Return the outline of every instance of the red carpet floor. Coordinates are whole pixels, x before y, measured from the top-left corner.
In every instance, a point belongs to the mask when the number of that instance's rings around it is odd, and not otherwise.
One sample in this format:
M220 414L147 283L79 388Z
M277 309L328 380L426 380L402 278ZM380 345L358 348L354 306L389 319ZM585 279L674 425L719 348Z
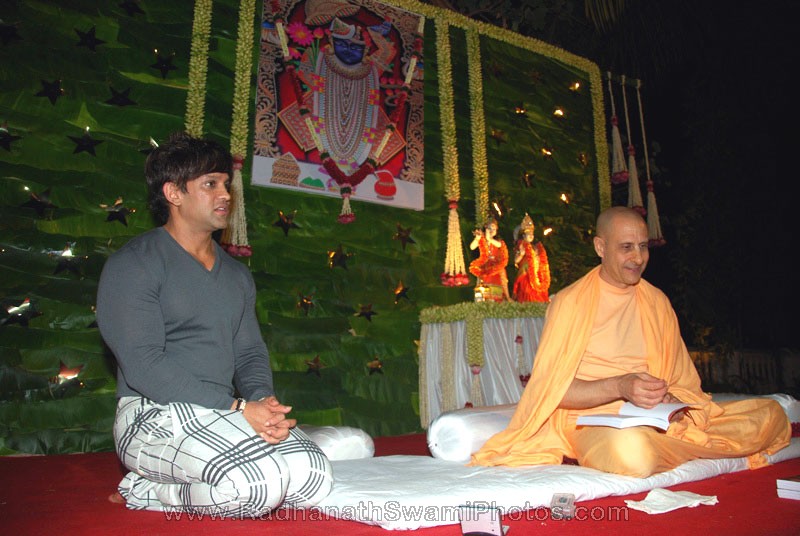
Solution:
M255 520L167 519L163 513L132 511L107 500L124 472L113 453L0 458L0 534L17 535L168 535L172 536L229 535L293 535L328 536L343 534L351 536L389 536L397 533L364 524L333 519L296 520L278 519ZM551 520L543 509L531 512L527 519L505 519L504 524L510 527L509 535L538 534L583 535L588 533L668 535L701 533L705 535L800 535L800 501L776 498L776 478L800 474L800 458L766 468L723 475L709 480L679 485L670 489L718 496L719 504L652 515L626 508L624 499L642 500L644 493L623 497L612 497L579 503L581 519ZM376 455L408 454L428 455L424 434L375 439ZM457 524L413 531L421 536L458 536L461 530Z

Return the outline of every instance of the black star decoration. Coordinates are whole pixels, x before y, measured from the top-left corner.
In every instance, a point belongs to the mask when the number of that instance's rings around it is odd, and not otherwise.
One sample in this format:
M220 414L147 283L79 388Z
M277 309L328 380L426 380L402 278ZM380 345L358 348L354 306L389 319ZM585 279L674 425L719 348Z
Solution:
M96 156L95 147L104 141L94 139L87 131L80 137L68 135L68 136L76 145L73 154L77 154L83 152L87 152L93 156Z
M86 258L84 257L76 257L72 251L72 244L68 243L63 251L58 254L58 262L53 274L58 274L63 271L68 271L80 277L81 276L80 269L80 262Z
M410 301L410 299L408 296L408 292L410 288L405 286L402 280L400 280L394 291L394 297L395 295L394 303L398 304L401 299L404 298Z
M404 229L399 223L396 225L397 231L393 236L392 239L401 241L403 250L404 252L408 243L412 244L416 243L414 239L410 237L411 228Z
M372 304L367 305L360 305L360 309L359 312L355 313L354 316L367 318L366 319L371 322L372 316L379 314L372 310Z
M46 97L49 99L52 105L56 104L58 98L64 95L64 91L61 87L61 80L56 80L52 82L48 82L45 80L41 80L42 90L36 93L35 96Z
M114 204L110 206L105 204L101 204L100 207L104 209L108 212L106 222L118 221L127 227L127 215L130 214L135 213L135 209L131 209L124 207L123 201L122 197L118 197Z
M6 150L10 152L11 150L11 143L22 138L19 136L11 135L7 127L7 125L3 125L0 129L0 145Z
M38 194L33 192L30 193L30 199L21 205L21 207L30 208L36 211L37 215L40 217L44 216L45 211L51 211L58 207L50 201L50 193L51 189L47 188L46 190Z
M133 16L137 14L145 15L144 11L140 7L138 1L130 0L125 0L118 5L127 12L128 16Z
M37 310L27 297L24 301L19 304L6 307L6 311L7 315L0 323L2 325L17 323L27 328L31 319L41 315L42 313Z
M305 295L299 294L299 300L296 307L303 309L305 315L307 316L310 309L314 307L313 299L313 295Z
M338 266L343 268L347 271L347 260L352 254L348 253L344 253L343 249L341 245L339 245L336 250L331 250L327 251L329 268L333 269L334 267Z
M4 46L15 40L22 40L18 33L16 26L14 25L4 23L0 23L0 40Z
M77 29L74 29L78 35L80 39L76 46L81 47L88 47L92 52L96 51L96 47L105 43L106 42L96 37L96 27L93 27L85 33Z
M173 58L173 54L167 57L157 52L157 58L156 63L152 64L150 67L154 68L160 71L162 76L162 79L166 79L168 72L178 68L172 64Z
M322 377L320 372L322 368L325 368L325 365L321 361L319 355L316 355L313 360L306 360L307 372L305 373L309 374L313 373L319 377Z
M105 101L105 103L114 105L122 107L130 105L136 105L136 102L129 98L129 94L131 89L130 87L122 91L117 91L111 86L109 86L112 96L111 98Z
M278 210L279 219L273 223L273 226L280 227L283 231L285 236L288 236L289 230L293 228L297 229L301 228L293 221L297 211L295 210L288 214L284 213L282 210Z

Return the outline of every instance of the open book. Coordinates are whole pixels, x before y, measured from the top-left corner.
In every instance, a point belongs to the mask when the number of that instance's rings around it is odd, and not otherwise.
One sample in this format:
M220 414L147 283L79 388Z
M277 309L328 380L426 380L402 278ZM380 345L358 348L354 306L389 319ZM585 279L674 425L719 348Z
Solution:
M672 415L690 405L683 403L662 403L650 409L641 408L629 402L625 402L620 409L619 414L599 414L578 416L577 425L594 426L606 426L618 428L624 428L636 426L652 426L664 430L668 429Z

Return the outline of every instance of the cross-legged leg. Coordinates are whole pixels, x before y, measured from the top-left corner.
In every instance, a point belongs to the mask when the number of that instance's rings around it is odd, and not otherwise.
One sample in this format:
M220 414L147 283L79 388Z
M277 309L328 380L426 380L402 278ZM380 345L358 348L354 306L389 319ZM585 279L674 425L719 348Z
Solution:
M239 412L227 410L212 410L190 404L178 403L159 405L143 398L127 397L120 400L114 430L116 448L121 461L131 471L119 484L119 491L131 509L199 511L237 517L255 517L269 511L284 502L290 489L293 504L308 506L322 499L330 490L332 480L330 463L318 447L299 431L292 431L291 436L277 446L270 445L257 435ZM294 486L291 480L296 471Z

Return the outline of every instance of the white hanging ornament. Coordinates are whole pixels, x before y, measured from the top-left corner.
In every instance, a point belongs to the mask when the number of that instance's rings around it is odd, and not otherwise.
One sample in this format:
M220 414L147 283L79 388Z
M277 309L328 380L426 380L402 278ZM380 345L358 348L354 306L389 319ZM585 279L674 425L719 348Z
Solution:
M640 122L642 133L643 146L645 147L645 153L644 157L647 179L646 183L647 189L647 220L649 244L652 246L660 246L666 243L661 230L656 200L654 190L654 184L651 177L649 162L649 155L646 149L647 147L646 135L644 123L643 110L640 91L641 83L637 80L637 97L640 115Z
M628 170L625 161L625 155L619 130L611 79L611 72L607 72L609 93L611 105L611 144L612 148L611 173L611 182L614 184L621 184L628 181Z
M635 157L636 153L632 140L625 87L625 76L621 75L621 82L628 140L628 207L632 208L644 216L646 212L642 202L641 190L638 179L638 174Z

